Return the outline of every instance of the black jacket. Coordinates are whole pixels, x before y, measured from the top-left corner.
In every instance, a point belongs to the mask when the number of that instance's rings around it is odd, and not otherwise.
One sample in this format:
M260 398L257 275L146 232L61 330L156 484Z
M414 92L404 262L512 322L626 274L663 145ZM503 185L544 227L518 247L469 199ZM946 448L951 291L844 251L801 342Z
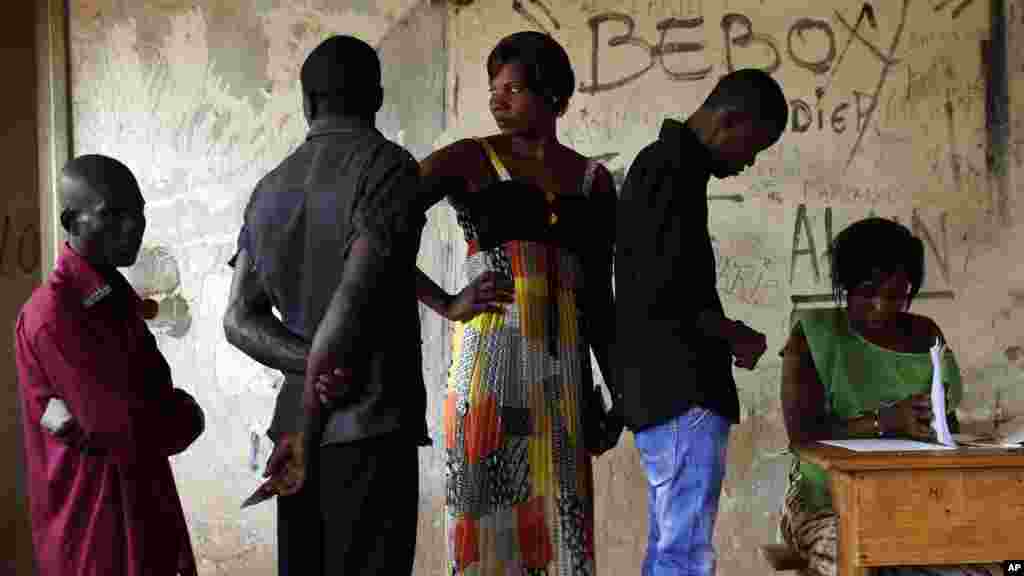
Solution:
M634 431L653 426L685 413L692 405L700 405L736 423L739 419L738 395L732 373L732 356L727 342L707 336L696 327L697 318L704 309L723 310L717 291L716 263L708 223L707 184L709 180L711 156L688 127L675 120L665 120L657 140L644 148L633 162L621 191L617 215L616 282L618 387L623 395L623 410L627 426Z

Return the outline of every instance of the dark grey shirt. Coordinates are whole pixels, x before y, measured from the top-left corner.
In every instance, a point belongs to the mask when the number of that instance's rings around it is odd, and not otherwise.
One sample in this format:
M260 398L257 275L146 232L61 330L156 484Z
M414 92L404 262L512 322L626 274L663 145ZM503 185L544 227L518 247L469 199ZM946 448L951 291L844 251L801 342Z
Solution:
M717 289L716 265L708 223L707 185L710 177L711 154L686 125L674 120L665 120L657 140L643 149L632 164L620 194L617 217L617 236L615 264L617 323L617 375L626 425L637 431L679 416L696 404L734 422L739 420L738 395L733 377L731 350L725 341L705 335L697 326L698 316L707 309L723 312Z
M304 143L258 183L247 205L237 247L248 252L255 271L288 330L310 343L341 279L344 264L353 243L361 234L373 237L372 245L389 259L388 280L378 284L366 313L373 317L363 322L354 357L363 361L353 366L354 392L327 416L322 444L347 442L399 431L424 445L429 444L425 423L426 395L422 372L419 312L415 289L416 257L425 220L424 208L415 200L420 190L418 163L405 149L389 141L370 124L346 119L334 119L313 124ZM268 435L276 441L282 434L300 432L303 428L302 393L303 375L286 373Z

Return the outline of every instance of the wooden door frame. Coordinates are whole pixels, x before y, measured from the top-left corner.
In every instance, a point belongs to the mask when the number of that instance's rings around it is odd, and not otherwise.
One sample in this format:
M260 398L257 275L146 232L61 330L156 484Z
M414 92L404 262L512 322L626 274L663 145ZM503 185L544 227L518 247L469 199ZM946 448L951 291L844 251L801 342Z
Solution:
M43 0L37 2L36 29L39 111L38 117L40 225L41 237L40 282L48 275L55 265L58 252L64 240L64 235L59 222L59 205L57 179L63 166L72 157L73 145L71 98L69 19L70 5L69 0Z
M37 176L35 180L38 189L40 246L39 263L34 280L35 284L40 284L54 268L58 251L64 240L63 232L59 224L59 205L56 182L61 169L71 156L72 146L71 116L69 18L69 0L37 0L36 7L33 24L36 61ZM29 526L20 404L13 395L16 406L17 456L15 467L15 510L23 517L15 521L20 532ZM16 576L29 576L35 573L31 539L27 533L15 538L13 564L0 568L13 569Z

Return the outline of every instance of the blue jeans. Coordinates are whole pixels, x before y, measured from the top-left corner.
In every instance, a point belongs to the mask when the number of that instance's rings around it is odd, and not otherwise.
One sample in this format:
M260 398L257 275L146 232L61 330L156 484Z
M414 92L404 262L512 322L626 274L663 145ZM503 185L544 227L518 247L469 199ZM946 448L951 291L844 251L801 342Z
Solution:
M716 557L712 541L725 467L730 421L702 407L694 406L684 414L661 424L635 432L635 440L648 481L649 493L648 503L649 529L647 550L642 569L642 576L707 576L715 573Z

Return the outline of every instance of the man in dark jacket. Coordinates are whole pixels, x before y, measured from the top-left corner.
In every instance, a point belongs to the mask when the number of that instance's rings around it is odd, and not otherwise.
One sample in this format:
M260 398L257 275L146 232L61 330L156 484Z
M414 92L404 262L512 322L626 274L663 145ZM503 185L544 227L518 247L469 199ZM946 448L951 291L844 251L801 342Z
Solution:
M764 72L748 69L724 75L700 108L684 122L664 120L658 140L643 149L631 166L621 192L617 219L616 282L618 376L625 421L634 434L649 483L649 542L642 572L644 576L712 575L716 564L712 539L724 471L729 427L739 419L739 403L731 365L752 370L766 347L765 335L726 317L718 295L713 247L708 227L707 185L710 177L732 177L754 163L756 155L779 140L788 116L787 105L779 85Z
M381 66L373 47L351 36L333 36L312 51L301 70L304 109L310 128L304 143L259 182L249 201L233 264L235 271L225 325L227 339L254 359L286 373L269 433L276 444L265 474L277 482L279 574L411 574L415 549L418 503L418 447L429 444L425 422L426 396L422 373L419 314L415 288L416 257L426 214L415 198L419 190L419 165L407 151L386 139L373 124L382 103ZM333 376L331 389L344 391L326 406L315 400L315 382L324 375Z

